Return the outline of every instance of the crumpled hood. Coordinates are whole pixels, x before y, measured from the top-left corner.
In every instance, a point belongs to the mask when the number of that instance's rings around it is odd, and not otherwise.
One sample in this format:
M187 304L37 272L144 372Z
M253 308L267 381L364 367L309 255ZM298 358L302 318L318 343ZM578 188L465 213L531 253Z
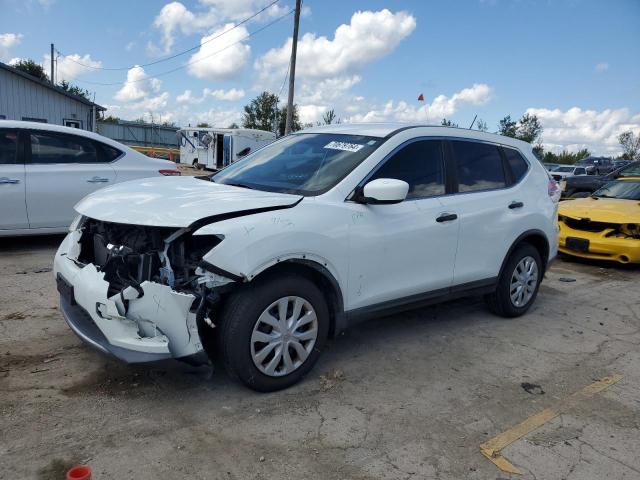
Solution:
M575 219L588 218L593 221L622 224L629 223L640 223L640 202L634 200L612 199L603 198L595 199L590 197L579 199L562 201L559 208L559 215L567 216Z
M303 197L296 195L266 192L219 184L189 176L157 177L120 183L97 191L85 197L74 207L77 212L88 217L103 221L151 226L185 227L202 218L260 209L291 207Z

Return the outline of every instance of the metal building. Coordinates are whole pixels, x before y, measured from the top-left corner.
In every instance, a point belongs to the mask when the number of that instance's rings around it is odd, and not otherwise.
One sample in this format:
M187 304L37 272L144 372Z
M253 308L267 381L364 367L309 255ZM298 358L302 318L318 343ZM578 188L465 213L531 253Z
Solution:
M97 125L97 132L102 135L122 143L130 146L149 147L178 147L178 140L177 135L178 127L131 121L119 120L116 122L105 122L98 120Z
M68 92L48 82L29 75L6 64L0 62L0 119L33 121L73 127L95 132L97 112L107 110L83 97Z

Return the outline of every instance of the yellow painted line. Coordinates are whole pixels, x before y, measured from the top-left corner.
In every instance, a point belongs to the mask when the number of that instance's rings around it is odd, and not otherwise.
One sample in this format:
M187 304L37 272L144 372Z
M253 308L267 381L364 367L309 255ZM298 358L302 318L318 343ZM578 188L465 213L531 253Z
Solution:
M509 445L570 409L581 401L586 399L616 383L624 377L619 374L613 374L584 387L552 407L545 409L538 413L531 416L522 422L482 444L480 446L481 453L496 465L502 471L514 474L521 474L522 472L499 453Z

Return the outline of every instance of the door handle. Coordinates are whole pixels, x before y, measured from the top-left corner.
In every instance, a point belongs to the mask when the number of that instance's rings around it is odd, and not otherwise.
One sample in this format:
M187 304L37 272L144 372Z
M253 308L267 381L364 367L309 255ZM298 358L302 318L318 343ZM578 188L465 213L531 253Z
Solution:
M515 209L522 208L524 205L524 203L519 201L515 201L511 203L510 203L508 207L510 209Z
M1 178L0 179L0 184L19 184L20 182L20 180L16 179L11 179L7 177L3 177Z
M107 178L95 176L92 178L87 180L88 183L104 183L109 182L109 179Z
M455 220L458 218L457 214L451 213L444 213L442 214L436 218L436 222L441 223Z

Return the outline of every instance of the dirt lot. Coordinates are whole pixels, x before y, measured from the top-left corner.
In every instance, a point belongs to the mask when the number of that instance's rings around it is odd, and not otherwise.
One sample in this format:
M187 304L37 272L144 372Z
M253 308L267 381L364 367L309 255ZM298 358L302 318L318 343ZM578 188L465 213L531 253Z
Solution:
M533 310L522 318L507 320L490 315L479 299L464 300L373 321L353 329L331 342L314 371L298 386L276 394L256 394L230 381L223 371L191 367L175 362L145 365L123 365L86 348L67 327L59 312L51 270L52 256L61 237L43 237L0 241L0 479L33 478L62 479L68 466L84 461L94 468L94 480L117 478L160 479L192 478L205 479L313 478L360 479L376 478L503 479L510 478L480 453L479 445L546 408L564 402L558 416L551 415L542 426L505 446L501 453L529 479L640 479L640 270L558 261L548 274ZM602 392L569 397L604 376L621 373L622 379Z

